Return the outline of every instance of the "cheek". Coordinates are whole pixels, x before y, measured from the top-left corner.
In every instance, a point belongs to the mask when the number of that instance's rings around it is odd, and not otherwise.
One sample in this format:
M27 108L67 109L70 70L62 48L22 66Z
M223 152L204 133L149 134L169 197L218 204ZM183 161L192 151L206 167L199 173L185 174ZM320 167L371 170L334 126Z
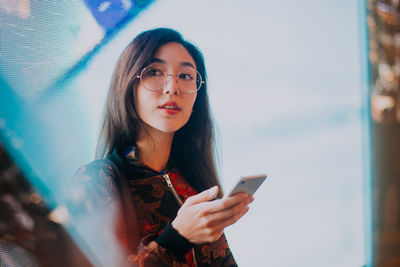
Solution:
M187 100L189 101L185 102L187 103L185 110L186 110L186 122L188 121L194 109L194 104L196 100L196 96L194 96Z
M136 111L138 115L141 120L146 121L147 117L148 117L150 112L148 103L151 103L151 99L149 99L149 94L146 93L148 92L143 91L143 88L137 88L134 95L135 97L134 102Z
M188 100L189 104L189 107L191 111L193 110L195 101L196 101L197 97L197 93L195 94L192 96L191 97L189 102Z

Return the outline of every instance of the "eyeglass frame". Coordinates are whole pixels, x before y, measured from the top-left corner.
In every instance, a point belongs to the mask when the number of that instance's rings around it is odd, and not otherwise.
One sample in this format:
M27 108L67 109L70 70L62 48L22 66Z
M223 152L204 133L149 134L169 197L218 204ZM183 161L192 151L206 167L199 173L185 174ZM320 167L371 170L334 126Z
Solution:
M195 69L197 74L200 78L200 84L198 88L194 91L189 93L185 92L180 88L179 89L182 93L187 94L193 94L198 91L199 91L202 86L202 84L205 84L205 82L202 78L201 74L200 73L197 69ZM143 83L143 87L147 90L152 91L158 91L162 90L162 87L159 88L154 90L146 88L146 86L144 86L144 84L141 77L142 77L143 72L149 67L153 64L151 64L142 69L141 74L134 77L137 78ZM167 73L163 74L165 76L164 85L169 76L174 76L176 80L177 78L178 80L178 75L182 73L183 72L179 72L176 74Z

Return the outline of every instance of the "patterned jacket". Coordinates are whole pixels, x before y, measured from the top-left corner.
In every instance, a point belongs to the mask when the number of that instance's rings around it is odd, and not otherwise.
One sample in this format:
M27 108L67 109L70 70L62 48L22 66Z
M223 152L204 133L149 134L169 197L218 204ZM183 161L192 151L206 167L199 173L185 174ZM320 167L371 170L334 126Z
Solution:
M80 168L74 176L74 180L87 182L91 185L86 187L92 192L86 195L94 194L97 207L100 201L106 201L102 205L112 206L117 211L114 225L117 238L126 250L128 261L122 265L152 266L186 266L237 266L223 234L216 242L197 245L193 244L183 237L169 224L176 216L178 209L188 197L197 194L196 190L188 184L174 167L160 172L155 171L139 163L135 156L135 147L130 147L121 154L114 151L107 159L97 160ZM129 195L124 198L124 193ZM129 190L123 189L128 186Z

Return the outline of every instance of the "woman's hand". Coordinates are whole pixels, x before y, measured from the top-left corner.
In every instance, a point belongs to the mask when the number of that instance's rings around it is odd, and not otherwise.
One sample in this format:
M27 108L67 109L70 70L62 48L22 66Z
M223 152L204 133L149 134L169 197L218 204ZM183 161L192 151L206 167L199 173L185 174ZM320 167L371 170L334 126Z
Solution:
M245 193L241 193L217 200L213 200L218 192L218 186L213 187L187 199L179 210L175 219L172 223L173 228L181 235L194 244L199 244L216 241L222 234L224 230L224 228L234 223L244 215L249 209L248 204L252 202L255 198Z

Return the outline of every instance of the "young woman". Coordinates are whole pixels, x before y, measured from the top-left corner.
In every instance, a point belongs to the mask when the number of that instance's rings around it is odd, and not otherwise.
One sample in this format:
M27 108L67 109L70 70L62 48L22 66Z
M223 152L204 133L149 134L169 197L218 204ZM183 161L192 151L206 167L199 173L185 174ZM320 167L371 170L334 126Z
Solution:
M116 223L124 231L119 231L119 238L124 241L131 255L129 260L141 266L237 266L223 234L224 228L234 223L245 214L253 197L244 193L222 198L213 157L213 130L207 93L206 72L202 55L196 47L183 39L179 33L170 29L160 28L144 32L136 37L122 53L115 69L106 103L106 109L98 146L98 154L101 159L83 167L76 175L93 178L99 175L109 188L102 191L116 190L122 209L123 223Z

